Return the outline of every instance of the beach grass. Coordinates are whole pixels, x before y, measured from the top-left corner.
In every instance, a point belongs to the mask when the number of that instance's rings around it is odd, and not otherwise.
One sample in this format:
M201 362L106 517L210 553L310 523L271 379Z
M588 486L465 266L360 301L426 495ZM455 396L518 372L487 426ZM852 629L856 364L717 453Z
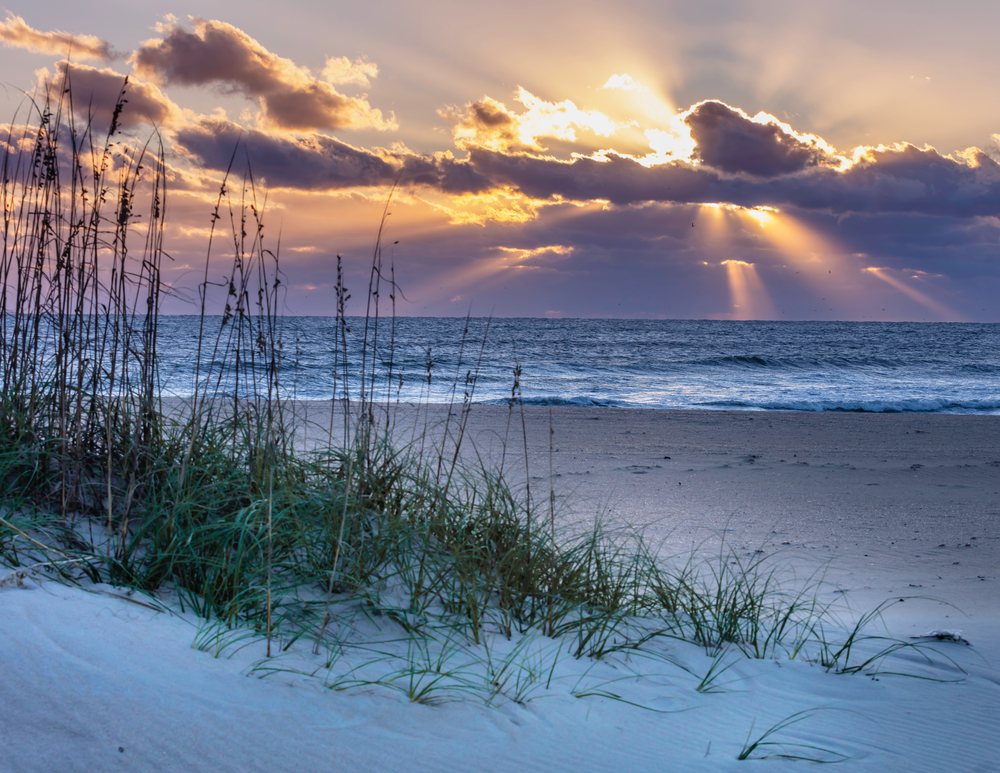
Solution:
M758 736L753 736L753 725L737 758L741 761L772 757L795 761L805 761L817 763L836 763L848 760L849 756L831 749L810 744L776 740L777 735L792 726L808 720L824 709L817 708L797 712L780 720Z
M665 560L640 536L615 534L598 523L582 534L557 528L553 491L532 497L530 470L486 462L469 447L466 430L473 404L483 342L465 340L445 421L417 423L407 439L394 426L394 271L377 241L372 257L364 325L350 332L344 306L349 295L338 266L331 415L343 420L308 448L295 444L300 422L283 376L282 281L279 254L264 238L264 209L250 172L226 175L210 218L212 227L198 299L199 337L194 393L179 406L162 400L157 324L167 287L162 278L169 170L158 136L142 146L118 135L116 125L101 139L79 114L68 82L61 91L26 102L27 118L11 123L3 156L3 294L0 298L0 559L15 570L16 583L35 572L69 582L105 583L156 596L205 620L195 645L218 656L266 639L268 657L252 669L259 676L283 671L282 653L305 649L316 659L311 673L336 690L378 685L423 705L474 697L523 703L551 684L558 658L603 660L619 652L658 655L673 641L693 642L713 659L695 689L706 694L722 688L728 652L751 658L809 658L838 673L869 673L898 646L855 654L863 624L834 643L829 608L818 600L819 580L789 585L771 564L723 549L712 559ZM348 376L348 335L363 336L360 377ZM513 367L509 425L517 424L519 370ZM743 750L748 758L788 723L772 728ZM614 696L607 688L580 686L576 694ZM220 266L226 280L214 288L209 280ZM126 109L124 88L115 115Z

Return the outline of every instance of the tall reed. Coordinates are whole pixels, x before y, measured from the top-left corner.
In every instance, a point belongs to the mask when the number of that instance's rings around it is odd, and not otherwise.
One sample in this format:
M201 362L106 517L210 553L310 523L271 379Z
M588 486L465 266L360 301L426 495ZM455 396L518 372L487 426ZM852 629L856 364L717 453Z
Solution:
M68 70L63 84L26 102L27 121L8 125L0 172L0 202L3 208L0 313L0 380L3 420L0 429L5 447L15 446L23 452L15 471L21 481L46 497L64 519L72 512L104 513L110 534L117 529L120 553L137 489L149 478L163 437L156 364L166 197L164 148L155 132L147 144L115 143L118 118L125 103L125 85L119 95L109 133L102 140L96 136L91 120L81 120L74 109Z

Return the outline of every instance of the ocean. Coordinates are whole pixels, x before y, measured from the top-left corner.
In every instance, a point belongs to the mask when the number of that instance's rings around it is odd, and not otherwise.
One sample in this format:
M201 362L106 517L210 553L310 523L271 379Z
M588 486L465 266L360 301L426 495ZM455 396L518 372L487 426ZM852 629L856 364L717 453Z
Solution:
M520 367L520 396L526 404L660 408L1000 414L1000 324L948 323L689 321L586 319L410 318L369 323L368 339L377 347L376 393L381 400L409 402L462 400L469 377L473 403L501 403L511 398L515 367ZM335 321L327 317L286 317L279 322L282 345L281 383L285 396L301 399L330 399L334 390ZM193 393L198 317L166 316L160 318L159 350L164 394L184 396ZM348 319L348 383L353 397L360 383L365 319ZM213 342L222 318L210 316L205 323ZM211 345L203 347L203 374L211 360Z

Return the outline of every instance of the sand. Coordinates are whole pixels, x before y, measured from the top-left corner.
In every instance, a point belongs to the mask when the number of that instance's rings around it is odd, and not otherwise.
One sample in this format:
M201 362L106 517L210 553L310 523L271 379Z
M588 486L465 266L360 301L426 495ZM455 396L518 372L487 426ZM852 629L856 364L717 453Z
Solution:
M589 526L599 516L609 525L639 530L666 555L718 551L721 540L736 550L784 557L830 568L827 576L843 590L873 590L879 600L915 588L959 598L969 610L992 609L1000 561L1000 416L961 415L622 409L529 406L523 409L529 452L528 473L536 500L549 498L550 424L553 431L551 461L560 524ZM508 476L517 483L525 478L521 416L504 406L477 405L471 413L465 441L495 465L506 447ZM395 430L400 442L414 442L413 421L437 437L448 412L403 406ZM302 405L304 418L322 427L329 426L329 407L324 404ZM454 432L459 416L453 415L450 428Z
M788 769L789 761L774 757L749 764L735 760L753 726L755 736L796 711L823 709L775 737L825 748L848 756L841 769L864 771L1000 771L1000 605L997 601L1000 540L1000 416L631 410L554 407L551 411L553 453L549 456L549 408L525 408L529 452L528 475L535 496L549 497L551 459L560 528L579 528L599 516L612 528L638 530L666 556L718 552L723 544L749 559L759 557L793 568L798 577L823 574L822 600L843 604L846 622L886 600L906 598L887 611L880 632L901 640L932 630L960 630L971 646L943 641L929 663L918 652L904 651L876 677L837 675L800 659L753 660L733 655L716 694L694 689L712 660L694 645L665 642L656 659L616 657L604 664L556 657L550 685L536 688L526 703L456 700L434 707L410 704L397 692L377 688L340 692L289 674L247 679L247 672L264 654L256 644L227 659L191 648L200 623L190 616L150 610L106 587L78 589L38 579L0 587L0 723L4 738L0 770L275 770L335 767L344 770L606 771ZM509 418L506 406L476 406L467 432L485 457L500 458ZM519 414L515 414L504 463L514 476L525 477ZM547 639L526 648L545 670L554 656ZM323 406L311 405L308 418L324 425ZM407 410L401 412L398 437L406 435ZM445 412L435 408L430 423L442 422Z
M555 484L566 519L591 519L601 504L612 519L642 530L652 542L664 542L667 553L698 545L714 550L720 537L739 550L780 552L829 563L831 576L859 588L875 583L888 596L915 585L958 596L973 609L990 608L1000 563L1000 416L841 413L620 410L552 408ZM533 408L526 412L532 471L544 496L547 492L549 409ZM498 435L506 429L506 408L492 406L474 411L471 433L479 446L495 449Z

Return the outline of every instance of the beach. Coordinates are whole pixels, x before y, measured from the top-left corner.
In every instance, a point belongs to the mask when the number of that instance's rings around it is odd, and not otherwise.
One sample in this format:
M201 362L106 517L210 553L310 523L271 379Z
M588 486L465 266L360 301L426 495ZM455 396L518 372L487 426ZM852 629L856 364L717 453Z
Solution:
M722 537L734 549L803 555L829 564L834 577L848 570L862 588L879 581L878 589L892 595L911 583L990 598L996 591L990 586L1000 559L1000 417L900 413L616 410L552 407L554 486L566 520L589 520L605 511L610 521L643 531L650 543L663 544L665 553L681 553L695 545L714 550ZM548 495L548 442L550 409L542 407L525 408L531 472L543 497ZM476 406L469 433L495 456L508 419L506 407ZM513 426L509 448L521 442Z
M325 764L348 770L738 770L745 743L788 716L800 719L767 739L801 746L759 747L757 767L788 766L780 756L842 755L844 769L864 771L1000 770L1000 742L993 726L1000 713L1000 606L997 601L1000 548L1000 416L883 413L660 410L527 406L522 410L476 405L464 430L484 460L503 464L511 480L525 479L536 502L554 501L559 530L587 529L599 518L605 530L639 534L665 561L726 554L747 562L760 560L811 586L821 603L834 605L847 628L863 614L891 601L869 632L909 644L926 632L950 632L963 641L933 641L932 650L903 648L877 671L835 674L814 661L788 655L754 659L732 652L717 690L694 689L713 659L688 642L658 644L661 661L625 652L600 662L553 657L549 680L522 703L449 700L435 706L413 705L392 690L325 690L320 680L279 673L262 680L244 676L263 654L259 642L222 658L191 648L198 624L191 616L156 611L110 587L72 588L33 576L0 587L0 718L6 740L0 770L280 770ZM459 426L460 409L400 407L395 432L396 442L418 442L421 431ZM301 405L302 418L320 427L329 425L328 404ZM543 641L537 645L539 671L550 668ZM601 686L573 689L585 676Z
M498 465L506 447L506 472L512 483L530 479L535 501L548 501L550 460L559 525L588 527L599 517L607 527L639 531L665 555L717 550L722 539L735 550L801 557L856 578L850 584L863 589L875 581L890 595L913 584L990 598L1000 552L1000 416L897 413L679 410L524 406L523 434L520 407L474 405L464 437L487 462ZM399 444L417 444L424 429L429 439L439 436L447 419L447 408L404 405L397 412L395 435ZM329 426L329 403L300 403L302 416L319 427ZM453 407L449 431L457 431L461 410ZM528 447L528 471L524 471L524 436ZM317 442L322 433L314 429L307 442Z
M1000 773L1000 267L1000 138L976 73L990 73L984 8L859 8L837 6L712 3L497 7L290 2L280 9L246 3L203 19L141 4L99 18L86 3L8 12L0 27L10 117L3 146L3 312L0 316L0 773L361 771L365 773L708 773L836 763L853 773Z

